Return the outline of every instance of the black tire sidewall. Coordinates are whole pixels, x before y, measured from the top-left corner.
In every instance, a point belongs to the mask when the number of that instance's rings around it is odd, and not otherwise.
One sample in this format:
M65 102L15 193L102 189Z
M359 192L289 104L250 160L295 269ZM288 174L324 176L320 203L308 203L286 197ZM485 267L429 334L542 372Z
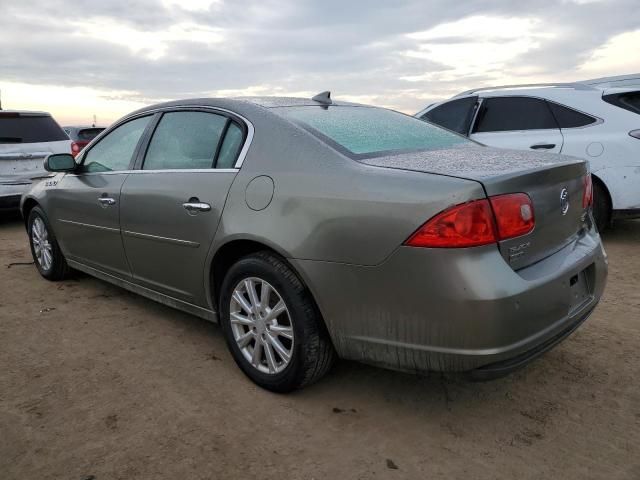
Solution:
M611 207L609 197L604 188L599 183L595 182L593 184L593 215L597 227L600 232L604 231L609 226L611 217Z
M308 299L304 297L306 293L299 282L293 282L275 269L273 265L264 259L257 256L250 256L242 259L230 268L222 284L219 305L220 321L228 347L238 365L246 375L259 385L269 390L279 392L288 392L298 387L303 382L305 371L305 342L309 341L310 333L308 328L309 322L316 322L316 318L308 318ZM249 277L256 277L266 281L275 289L284 301L289 311L294 333L294 346L292 356L288 366L281 372L274 374L266 374L257 370L246 360L236 343L230 324L229 316L230 302L233 291L240 281Z
M39 207L34 207L29 214L27 225L27 230L30 248L35 265L41 275L48 280L56 280L62 278L66 267L66 263L58 244L52 228L43 210ZM43 222L47 230L49 241L52 247L52 255L53 259L51 267L47 270L43 269L38 260L34 248L32 240L32 232L33 224L36 218L40 218Z

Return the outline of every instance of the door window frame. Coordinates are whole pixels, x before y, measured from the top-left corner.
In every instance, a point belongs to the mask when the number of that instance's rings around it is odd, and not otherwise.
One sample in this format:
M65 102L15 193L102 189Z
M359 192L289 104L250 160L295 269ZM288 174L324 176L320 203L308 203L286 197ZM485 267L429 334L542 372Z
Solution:
M152 116L135 149L128 170L124 170L109 172L92 172L80 173L77 175L116 174L126 173L131 174L141 174L167 172L188 172L199 173L212 172L226 173L239 171L247 155L255 133L255 129L251 121L239 114L224 108L205 105L172 105L174 106L161 107L148 110L128 116L102 132L95 140L100 140L117 128L131 120L146 116ZM243 143L236 158L233 168L222 169L212 168L205 169L143 170L142 165L153 134L163 114L177 111L198 111L222 115L236 122L243 131ZM79 166L83 163L86 155L94 145L90 145L90 149L84 150L78 161Z

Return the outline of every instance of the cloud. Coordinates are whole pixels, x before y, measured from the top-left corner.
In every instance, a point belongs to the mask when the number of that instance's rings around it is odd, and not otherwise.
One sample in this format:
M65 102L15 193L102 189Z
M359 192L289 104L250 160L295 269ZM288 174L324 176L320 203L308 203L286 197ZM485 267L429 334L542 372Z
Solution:
M495 84L541 81L564 81L590 76L627 73L633 66L640 14L636 0L590 1L581 0L512 2L493 0L448 1L442 0L353 1L335 0L112 0L106 2L55 0L22 0L4 5L0 23L0 88L8 84L94 92L98 103L91 103L93 110L101 105L112 114L116 97L119 107L168 99L208 95L265 94L305 94L331 89L335 98L358 100L412 112L433 101L469 88ZM80 103L69 107L63 115L87 115ZM5 96L4 104L20 106L26 98Z

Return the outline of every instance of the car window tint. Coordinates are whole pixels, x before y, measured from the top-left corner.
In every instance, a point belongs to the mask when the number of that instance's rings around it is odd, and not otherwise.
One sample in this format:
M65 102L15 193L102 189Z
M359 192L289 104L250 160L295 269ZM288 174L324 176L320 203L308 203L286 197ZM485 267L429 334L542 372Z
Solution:
M596 122L598 119L553 102L547 102L560 128L568 128L581 127Z
M473 133L523 130L550 129L558 127L545 100L526 97L494 97L484 99L474 127Z
M604 95L602 98L604 101L620 108L630 111L634 113L640 114L640 91L636 91L630 92L616 94L612 94Z
M133 154L140 139L152 116L145 116L130 121L118 127L109 133L90 149L84 158L83 169L86 172L94 172L117 171L128 170Z
M47 115L37 114L6 112L0 111L0 144L7 143L32 143L62 141L68 141L69 139L67 135L51 116Z
M220 115L203 112L171 112L164 114L153 135L146 154L143 169L148 170L183 169L203 169L212 168L217 147L228 119Z
M414 150L432 150L449 148L469 144L469 141L458 135L410 116L382 108L341 106L324 107L316 106L306 106L304 107L281 107L274 110L297 123L347 155L370 155L386 152L398 152Z
M478 98L475 96L450 101L436 107L422 115L420 118L434 123L448 129L464 135L468 134L469 129L475 110L475 106Z
M77 136L78 140L87 141L93 140L96 136L104 130L104 128L88 128L84 129L80 129L77 134Z
M241 147L243 139L243 132L239 125L231 121L218 155L216 166L216 168L233 168Z

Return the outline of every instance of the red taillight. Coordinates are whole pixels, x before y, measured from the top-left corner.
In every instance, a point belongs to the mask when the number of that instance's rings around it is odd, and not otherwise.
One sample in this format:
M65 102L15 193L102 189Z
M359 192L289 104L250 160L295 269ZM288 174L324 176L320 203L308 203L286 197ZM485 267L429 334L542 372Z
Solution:
M405 245L416 247L447 248L455 248L479 246L496 242L495 224L489 201L484 199L452 207L440 213L427 222L406 241Z
M81 147L78 143L74 142L72 142L71 147L71 153L74 158L75 158L77 154L81 151L82 148Z
M535 221L532 203L528 195L521 193L515 193L490 197L490 201L495 216L500 240L503 240L524 235L530 233L533 229L535 225Z
M583 199L582 204L584 210L593 205L593 189L592 178L590 173L583 178L583 187L584 185L583 194Z
M535 221L532 203L528 195L521 193L500 195L455 206L440 213L428 221L405 241L405 245L416 247L441 248L459 248L485 245L530 233L535 225Z

